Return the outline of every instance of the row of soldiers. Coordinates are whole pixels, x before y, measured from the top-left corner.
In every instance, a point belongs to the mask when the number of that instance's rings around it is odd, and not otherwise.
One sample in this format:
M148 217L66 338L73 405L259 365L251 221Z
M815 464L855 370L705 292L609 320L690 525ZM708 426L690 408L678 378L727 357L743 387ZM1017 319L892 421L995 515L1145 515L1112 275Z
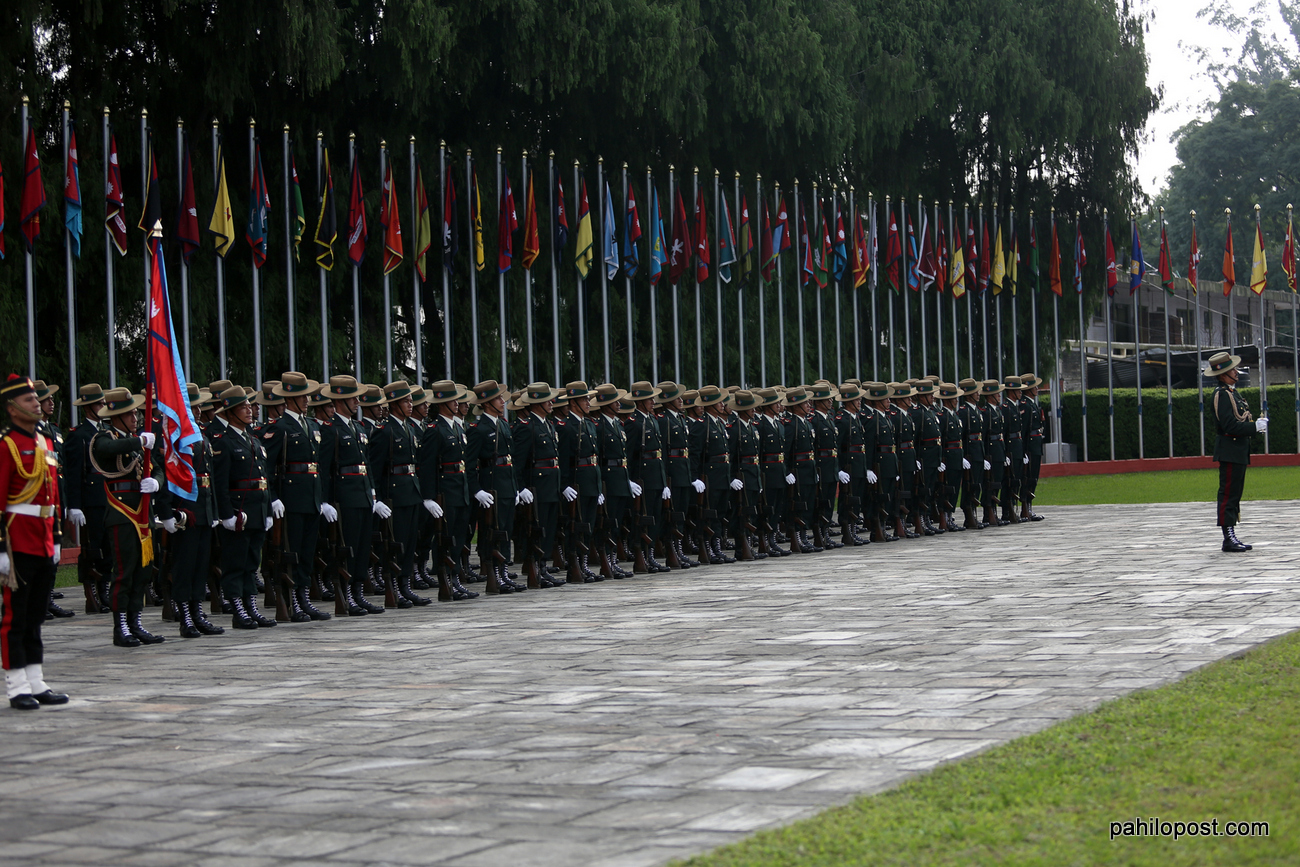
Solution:
M158 422L140 430L141 395L86 384L75 402L86 417L64 442L67 519L79 528L83 548L78 565L88 611L111 611L114 643L130 647L162 641L140 622L146 600L155 596L185 638L222 632L203 608L228 613L235 629L267 628L279 622L330 619L316 602L334 601L334 615L358 616L431 603L420 591L434 589L445 602L475 598L474 583L499 594L836 548L1042 519L1032 509L1045 429L1036 375L950 384L932 376L901 383L848 382L747 390L707 385L693 391L673 383L533 385L515 392L490 379L471 388L446 380L424 387L397 380L381 388L341 374L322 384L292 370L257 390L224 381L187 389L203 438L192 446L195 487L187 494L168 484Z

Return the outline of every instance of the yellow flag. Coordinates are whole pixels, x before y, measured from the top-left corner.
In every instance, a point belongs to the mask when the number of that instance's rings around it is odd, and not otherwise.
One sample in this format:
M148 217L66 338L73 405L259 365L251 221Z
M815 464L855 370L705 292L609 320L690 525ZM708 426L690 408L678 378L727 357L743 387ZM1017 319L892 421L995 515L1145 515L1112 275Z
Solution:
M1012 243L1012 247L1007 250L1007 258L1008 264L1007 273L1009 278L1007 281L1008 286L1013 297L1016 295L1018 280L1018 269L1019 255L1015 237L1013 231Z
M217 254L224 258L235 241L235 230L224 168L224 151L219 148L218 159L218 182L213 210L208 229L213 235Z
M1000 224L996 230L992 265L991 282L994 296L1000 295L1005 274L1005 265Z
M1262 230L1258 222L1253 253L1253 259L1250 288L1256 295L1261 295L1266 287L1268 273L1266 255L1263 243Z
M949 282L952 289L953 298L961 298L966 294L964 252L959 236L955 241L951 259L950 276Z
M474 201L473 225L475 266L479 272L485 269L485 259L481 210L481 199L476 172L473 176L474 187L473 191Z
M593 259L593 233L584 176L581 182L580 192L578 226L576 240L575 265L581 279L585 279L590 269Z

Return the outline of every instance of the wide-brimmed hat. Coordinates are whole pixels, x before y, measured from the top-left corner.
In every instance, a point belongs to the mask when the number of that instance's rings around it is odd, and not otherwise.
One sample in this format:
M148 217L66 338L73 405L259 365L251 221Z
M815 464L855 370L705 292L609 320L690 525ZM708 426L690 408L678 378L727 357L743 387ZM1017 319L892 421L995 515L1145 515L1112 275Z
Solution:
M77 399L73 401L73 406L80 407L100 402L104 400L104 392L101 386L97 383L87 383L79 388Z
M743 389L739 389L730 396L731 406L737 410L749 410L757 408L761 402L761 398L753 392Z
M904 382L892 382L888 384L890 391L890 398L910 398L916 394L912 386Z
M838 388L837 400L842 403L850 402L859 399L862 395L862 389L857 385L847 381Z
M667 404L681 397L684 390L681 385L672 381L665 380L654 386L661 392L656 399L656 404Z
M1022 389L1027 389L1036 388L1042 384L1044 380L1031 372L1020 375L1021 381Z
M624 415L631 415L637 411L636 402L625 391L618 404L617 414Z
M408 382L404 380L398 380L386 384L383 388L384 395L389 403L394 403L404 399L413 397L413 392L412 388Z
M358 399L360 407L378 407L386 405L388 402L379 386L372 384L364 384L365 391Z
M318 391L307 399L307 406L310 408L315 408L327 406L332 406L334 400Z
M44 380L35 380L33 384L38 401L43 401L51 398L60 391L60 386L56 384L52 385L47 384Z
M922 379L916 381L913 385L914 392L918 395L926 395L933 394L936 390L936 384L927 379Z
M976 395L980 392L981 383L973 378L962 378L957 385L960 392L964 395Z
M937 374L929 374L925 376L924 375L923 379L932 383L937 387L941 382L941 377Z
M596 387L594 396L592 399L592 404L598 407L604 407L616 402L622 398L626 393L612 383L604 383Z
M526 386L519 398L519 403L529 406L555 400L563 392L559 389L552 389L548 383L542 382L535 382Z
M471 402L477 404L483 404L492 400L503 394L504 389L502 385L495 380L485 380L472 387L472 397ZM433 388L432 385L429 390L431 392Z
M278 380L270 380L263 383L260 392L254 395L252 402L261 406L277 406L282 405L286 402L284 398L275 394L274 389L282 383Z
M628 392L631 399L638 402L643 400L656 398L661 394L661 390L657 388L647 381L637 381L632 384Z
M698 390L695 405L702 407L711 406L722 402L727 396L726 392L722 389L715 385L705 385Z
M865 398L870 401L878 401L886 399L892 396L889 384L882 382L873 381L864 383Z
M306 375L296 371L286 371L279 382L273 384L269 393L278 397L307 397L319 390L320 385L316 381L309 379Z
M984 396L995 395L1000 393L1005 390L1004 386L995 379L986 380L981 383L979 393Z
M428 404L427 392L424 388L418 385L411 386L411 398L413 407Z
M823 380L819 380L807 389L811 399L815 401L832 400L836 397L837 391L834 386L827 381Z
M366 390L365 385L360 385L352 375L337 375L329 377L328 381L319 393L323 396L333 400L345 400L351 398L358 398L365 394Z
M567 400L573 400L592 397L597 393L588 387L587 383L582 381L569 382L565 385L563 397Z
M696 390L687 390L682 393L681 397L683 404L683 408L691 408L697 405L698 391Z
M1242 361L1241 357L1227 352L1219 352L1209 358L1207 366L1202 373L1206 376L1219 376L1239 367Z
M211 382L208 387L209 391L219 400L222 394L234 384L231 381L224 379Z
M144 396L139 394L132 394L127 388L113 388L104 394L105 408L98 414L103 418L118 416L135 410L144 404L145 400Z
M473 396L472 392L464 383L453 383L459 391L458 402L468 404Z
M783 405L787 407L791 407L799 405L808 401L811 398L806 389L802 387L797 387L787 391L783 400Z
M247 401L250 396L249 392L240 386L231 385L216 397L220 405L218 411L223 412L227 411Z
M1022 387L1022 382L1020 376L1008 375L1003 380L1004 389L1009 391L1012 390L1020 390Z
M781 403L782 398L775 388L767 387L752 391L760 400L758 407L764 407L774 405Z
M942 399L951 399L956 398L962 393L957 385L949 382L941 382L938 386L938 396Z
M432 383L426 390L426 399L429 404L441 404L458 400L460 396L460 390L455 383L449 380L443 380Z

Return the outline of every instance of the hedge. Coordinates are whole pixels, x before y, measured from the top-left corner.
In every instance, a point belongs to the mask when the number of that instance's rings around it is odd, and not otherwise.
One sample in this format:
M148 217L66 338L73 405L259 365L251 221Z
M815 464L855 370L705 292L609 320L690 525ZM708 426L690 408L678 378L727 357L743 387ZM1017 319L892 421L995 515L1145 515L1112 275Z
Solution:
M1297 452L1295 385L1269 386L1269 452ZM1142 397L1144 458L1169 457L1167 394L1163 388L1147 388ZM1198 392L1194 389L1173 390L1172 404L1174 456L1195 456L1200 454L1200 438L1198 432ZM1115 459L1138 459L1137 389L1118 389L1114 389ZM1088 456L1090 460L1110 460L1110 433L1107 415L1107 390L1090 388L1087 392ZM1062 396L1062 441L1079 445L1077 459L1083 459L1081 397L1080 392L1067 392ZM1212 454L1216 436L1211 404L1213 390L1208 388L1204 391L1205 409L1205 453ZM1259 418L1260 388L1240 389L1255 417ZM1254 452L1263 453L1262 438L1256 442ZM1044 395L1041 399L1050 415L1050 399Z

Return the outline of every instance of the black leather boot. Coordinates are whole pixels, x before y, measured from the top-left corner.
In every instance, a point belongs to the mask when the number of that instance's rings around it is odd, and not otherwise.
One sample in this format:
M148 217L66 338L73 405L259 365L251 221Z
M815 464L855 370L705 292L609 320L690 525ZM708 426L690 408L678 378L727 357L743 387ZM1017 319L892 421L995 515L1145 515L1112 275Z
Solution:
M127 615L127 621L131 634L137 638L141 643L148 645L164 643L165 639L163 636L154 635L144 628L141 621L142 616L142 612L132 612Z
M183 603L189 608L192 621L197 629L204 635L217 635L224 634L225 629L214 624L208 619L204 610L204 603L200 600Z
M460 578L456 573L449 570L448 581L451 588L453 601L459 601L476 598L480 595L478 592L468 590L463 584Z
M126 613L119 612L111 614L113 621L113 642L115 646L131 648L141 647L142 641L133 635L129 626Z
M75 616L75 612L61 607L54 600L54 593L52 589L47 604L47 619L54 618L69 618Z
M302 623L309 622L313 619L302 609L301 602L302 598L299 593L299 588L295 587L287 591L288 595L287 605L290 616L290 622L297 623ZM279 589L281 593L287 592L282 585Z
M715 536L712 541L712 545L715 558L724 563L736 563L735 558L728 555L724 552L722 545L722 540Z
M503 564L496 567L498 572L498 584L501 593L520 593L524 592L528 589L526 584L516 582L512 579L506 566Z
M365 590L364 581L353 581L351 585L351 593L353 600L357 606L363 609L370 614L384 613L385 609L382 605L376 605L370 602L366 597L364 591Z
M179 625L179 633L182 638L196 638L203 635L195 623L190 605L185 602L176 602L174 607L176 612L176 621Z
M272 627L277 625L277 620L263 616L257 607L255 594L243 597L243 605L248 617L257 623L259 627Z
M353 593L353 585L349 584L342 584L342 590L344 597L344 602L348 616L363 616L370 612L358 604L355 599Z
M1253 546L1243 543L1236 537L1235 530L1235 526L1222 526L1223 538L1222 551L1232 553L1252 550Z
M311 621L323 621L331 619L331 614L319 610L312 604L309 594L305 588L295 588L294 592L297 597L301 611L308 616Z
M243 599L238 598L234 598L232 602L232 627L235 629L244 629L248 630L260 628L258 622L251 617L244 608Z
M432 603L432 599L421 596L414 592L410 576L403 576L398 579L398 592L415 606L426 606Z

